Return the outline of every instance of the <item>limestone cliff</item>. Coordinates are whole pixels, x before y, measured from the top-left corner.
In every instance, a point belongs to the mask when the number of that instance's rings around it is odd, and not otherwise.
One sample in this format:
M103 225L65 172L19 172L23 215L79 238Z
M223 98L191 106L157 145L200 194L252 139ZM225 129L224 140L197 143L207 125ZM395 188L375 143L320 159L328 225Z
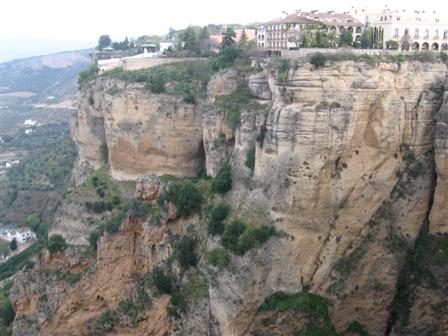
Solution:
M35 272L25 273L15 288L14 306L19 319L14 324L14 335L33 335L37 331L57 335L68 335L67 328L88 333L106 311L114 309L125 299L136 299L142 278L156 266L168 265L178 282L188 289L189 297L195 298L189 308L174 316L165 314L175 304L166 295L154 296L153 303L131 324L121 314L107 332L114 335L288 335L309 324L329 330L330 319L338 332L345 332L357 320L370 335L406 335L409 323L399 311L405 289L416 289L406 302L415 325L429 321L422 335L430 335L432 331L446 330L446 319L423 300L426 294L441 307L446 300L446 283L441 286L446 270L442 267L444 243L430 247L442 254L429 269L439 287L432 292L420 284L401 281L417 271L411 267L414 253L424 237L435 242L435 234L447 233L447 159L448 151L447 68L443 63L387 62L374 65L363 62L331 62L319 70L306 63L291 64L286 81L278 79L274 63L264 64L261 72L248 73L231 70L217 74L210 80L206 99L190 104L173 96L152 94L140 84L126 84L115 80L100 79L80 93L80 105L74 132L79 156L74 172L79 182L84 181L85 167L98 168L108 156L111 177L120 180L132 179L148 173L191 178L205 166L208 175L216 176L225 161L231 162L233 187L225 196L207 196L231 205L231 214L254 226L273 225L278 232L261 246L241 255L229 253L231 267L220 269L207 265L207 251L221 247L222 240L207 234L207 216L191 216L186 219L157 213L157 221L127 218L118 233L102 236L98 246L97 260L77 285L66 287L47 317L38 317L38 298L46 289L42 282L33 293L19 291L32 281L39 283ZM318 317L309 312L264 311L260 308L267 297L279 292L294 293L314 293L326 298L328 304ZM196 266L185 271L173 261L175 241L193 233L199 242L200 257ZM245 85L251 94L250 103L235 105L223 110L221 97L231 97ZM239 120L235 128L228 120L237 108ZM253 148L255 152L254 171L246 161ZM207 194L209 179L198 184ZM138 186L141 195L146 182ZM427 254L418 260L429 260Z
M78 183L82 181L82 174L84 166L97 168L106 161L110 164L111 175L118 180L134 179L151 171L161 174L169 174L179 176L191 176L201 169L203 160L201 114L196 105L186 103L172 96L151 94L142 84L127 84L114 80L99 80L92 85L80 92L78 113L76 119L74 136L78 147L79 156L75 173Z

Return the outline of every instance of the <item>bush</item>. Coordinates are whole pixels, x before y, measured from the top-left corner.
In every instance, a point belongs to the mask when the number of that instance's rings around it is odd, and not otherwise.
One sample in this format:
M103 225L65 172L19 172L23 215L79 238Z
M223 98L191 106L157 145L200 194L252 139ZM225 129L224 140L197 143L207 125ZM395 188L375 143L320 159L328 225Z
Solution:
M13 308L9 299L9 297L1 295L3 296L0 299L0 318L2 322L3 325L8 326L12 323L15 317L15 313Z
M221 270L222 269L228 266L230 262L230 256L229 258L228 252L222 249L216 249L209 251L207 254L207 259L208 263Z
M247 109L252 106L255 108L259 108L260 105L253 101L253 97L248 89L247 85L240 85L236 91L230 94L217 97L214 103L214 106L218 112L226 113L227 117L227 125L234 131L240 121L240 115L242 110Z
M252 148L247 152L245 164L246 166L247 167L253 171L254 171L255 165L255 148Z
M191 266L194 267L197 263L199 258L196 252L197 240L186 236L178 240L174 244L174 252L173 254L175 258L179 263L183 269L187 269Z
M171 297L170 300L170 305L167 309L169 315L175 317L179 317L181 313L182 312L186 312L188 306L187 302L187 298L184 292L180 290L174 292Z
M156 267L146 276L145 283L147 285L151 285L155 287L159 293L164 294L171 294L173 290L174 286L174 282L172 278L168 275L164 273L164 272L161 268L157 267Z
M65 250L67 248L67 244L64 237L62 235L56 234L54 235L53 235L49 238L47 247L49 251L51 254L56 253L56 252Z
M109 310L108 310L101 314L101 315L95 324L96 327L105 330L107 330L113 327L119 323L119 319L116 312Z
M208 233L212 235L221 235L224 231L224 224L223 222L227 217L229 213L229 206L223 203L219 203L215 205L211 209L209 213L208 229Z
M244 255L247 251L260 246L268 240L272 236L275 234L275 228L271 226L253 227L249 226L237 219L236 219L225 227L222 239L222 243L225 248L230 250L238 255Z
M327 101L321 101L316 107L316 111L320 110L327 109L331 106L330 105Z
M91 232L88 238L89 243L92 249L96 251L97 247L98 240L99 240L103 233L103 232L104 231L99 228L98 228Z
M338 102L331 102L330 107L332 109L336 108L340 108L343 106Z
M213 63L212 67L214 71L218 71L226 68L232 66L239 55L240 53L238 49L234 46L228 46L230 47L221 48L221 49L218 56L214 62Z
M203 198L201 194L192 182L188 181L182 182L179 181L168 184L165 190L159 198L159 203L162 207L165 202L172 202L176 208L178 214L184 218L186 218L195 212L200 211L203 200Z
M289 66L289 61L285 59L282 59L278 61L277 66L277 80L279 83L286 84L288 80Z
M148 217L151 212L152 206L148 204L138 200L133 200L130 204L130 209L132 216L140 218L144 220Z
M224 232L222 238L222 243L225 248L235 252L238 251L238 245L239 237L242 235L246 228L246 225L241 221L237 219L235 219L229 224L225 227Z
M315 53L311 58L310 62L317 70L317 68L325 66L326 62L327 61L326 56L321 53Z
M12 251L16 251L17 249L17 242L16 238L13 238L10 243L9 246L9 247L11 250Z
M356 333L360 336L368 336L368 334L366 330L365 329L364 325L357 321L353 321L349 326L347 329L348 332Z
M218 173L216 177L213 179L212 184L212 188L214 192L223 193L225 193L229 191L232 187L232 181L231 168L229 164L230 163L225 163Z
M109 219L105 222L104 226L104 230L109 233L112 234L117 233L126 215L126 211L124 210L116 210Z

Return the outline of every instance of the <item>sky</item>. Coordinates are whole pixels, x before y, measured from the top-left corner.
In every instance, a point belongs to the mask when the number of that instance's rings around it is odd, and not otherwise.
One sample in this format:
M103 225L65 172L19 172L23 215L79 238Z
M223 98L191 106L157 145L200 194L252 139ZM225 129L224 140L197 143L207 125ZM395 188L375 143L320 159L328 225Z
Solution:
M353 6L362 7L375 5L374 9L382 9L386 4L392 9L425 10L436 10L448 16L448 0L391 0L387 1L381 0L314 0L310 1L276 0L167 0L126 0L122 1L108 0L2 0L0 7L0 46L3 59L12 57L4 55L16 54L30 45L28 53L32 53L31 43L43 46L48 44L57 49L58 42L61 50L93 46L101 34L109 34L113 40L122 40L125 36L158 35L167 33L169 28L180 29L190 25L205 25L211 23L239 23L243 24L266 21L282 16L283 11L291 13L298 9L307 10L331 10L342 11L349 10Z

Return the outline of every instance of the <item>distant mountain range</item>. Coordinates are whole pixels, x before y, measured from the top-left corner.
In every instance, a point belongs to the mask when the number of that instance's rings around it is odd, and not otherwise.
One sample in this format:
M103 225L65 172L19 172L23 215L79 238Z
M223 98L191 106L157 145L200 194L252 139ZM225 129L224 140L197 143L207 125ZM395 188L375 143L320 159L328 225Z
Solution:
M93 41L64 41L44 39L32 39L24 38L18 39L2 38L0 45L0 63L18 59L63 52L93 48L97 43Z
M61 121L68 121L70 111L76 106L74 102L77 89L77 79L80 72L88 68L91 62L89 54L90 50L65 52L16 60L0 64L2 75L1 89L2 97L0 106L4 131L14 131L24 120L32 118L43 123Z

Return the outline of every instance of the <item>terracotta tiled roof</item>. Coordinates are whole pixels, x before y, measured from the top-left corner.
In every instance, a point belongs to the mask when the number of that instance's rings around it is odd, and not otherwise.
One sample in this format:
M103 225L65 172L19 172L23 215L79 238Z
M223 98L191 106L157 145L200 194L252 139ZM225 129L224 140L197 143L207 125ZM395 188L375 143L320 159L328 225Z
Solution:
M350 15L345 13L325 12L300 12L299 15L307 18L313 20L319 21L323 23L328 25L345 26L362 26L362 23Z
M362 23L353 17L348 14L344 13L324 12L300 12L281 18L275 19L265 23L262 25L285 24L314 24L317 22L321 22L326 25L345 26L362 26Z

